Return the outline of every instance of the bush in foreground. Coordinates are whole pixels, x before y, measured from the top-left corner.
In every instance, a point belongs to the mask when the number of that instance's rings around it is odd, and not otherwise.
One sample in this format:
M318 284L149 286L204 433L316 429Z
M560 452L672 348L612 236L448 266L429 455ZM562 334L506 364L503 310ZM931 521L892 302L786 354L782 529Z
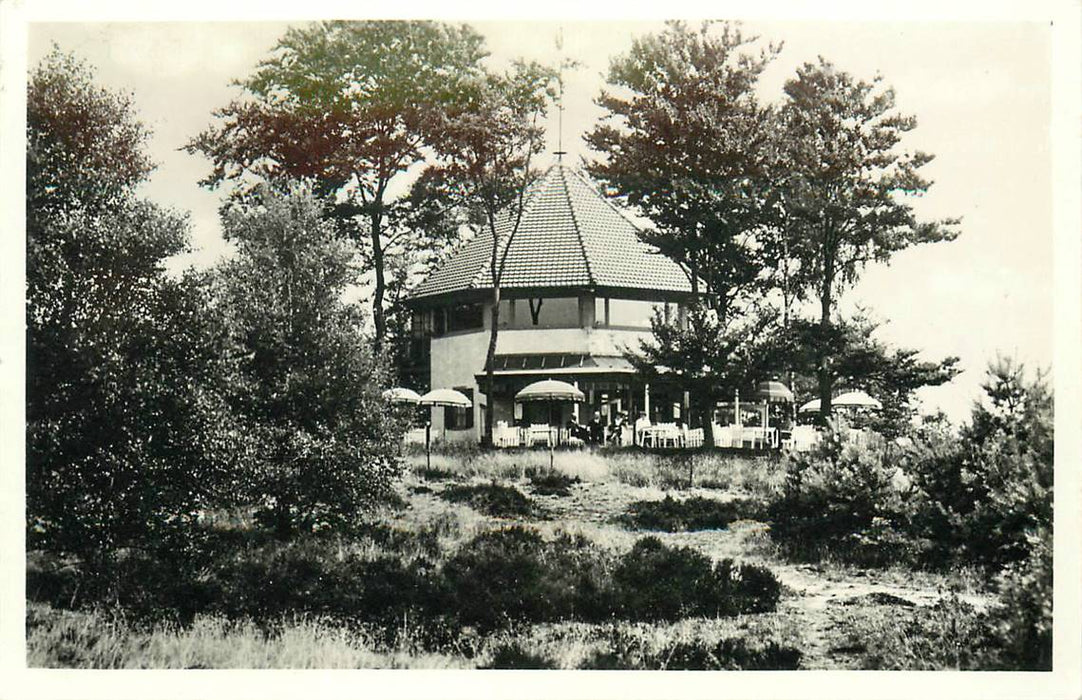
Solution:
M679 500L666 496L662 501L637 501L630 504L627 513L621 520L632 529L677 532L726 528L731 522L742 519L761 517L758 506L749 500L721 501L709 498L695 497Z

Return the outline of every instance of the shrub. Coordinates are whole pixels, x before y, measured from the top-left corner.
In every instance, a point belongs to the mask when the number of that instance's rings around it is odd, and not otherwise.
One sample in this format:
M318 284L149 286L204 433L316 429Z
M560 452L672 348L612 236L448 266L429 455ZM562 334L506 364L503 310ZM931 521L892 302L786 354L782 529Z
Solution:
M491 661L479 667L483 669L556 669L557 665L546 657L524 646L522 642L517 640L499 646L495 649Z
M555 470L529 468L526 473L534 493L540 495L568 496L572 485L582 482L578 477L567 475Z
M999 650L987 614L979 612L956 596L942 600L932 607L876 607L872 615L865 612L853 616L847 626L847 647L861 653L860 666L865 669L894 670L999 670Z
M536 532L518 526L482 533L464 545L445 565L443 571L447 588L453 597L452 609L461 622L484 629L492 629L514 621L540 622L564 619L593 619L606 613L612 607L607 601L607 570L605 557L586 538L563 535L548 543Z
M488 484L474 485L457 484L448 487L439 495L451 503L465 503L476 510L493 517L538 517L543 513L529 498L513 487L492 482Z
M668 547L655 537L645 537L636 542L631 551L621 558L612 574L618 614L621 618L636 620L674 620L691 616L716 616L773 611L780 596L780 584L770 571L753 565L735 565L729 558L712 565L708 557L688 547Z
M679 501L667 495L662 501L637 501L629 505L627 514L622 518L623 522L633 529L675 532L726 528L731 522L740 519L759 517L758 508L752 501L746 500L721 501L697 496Z
M787 555L798 559L814 561L827 557L864 566L882 566L917 556L916 543L907 537L909 524L902 492L894 482L896 468L889 465L882 449L842 443L833 432L815 450L790 456L787 464L785 484L780 495L771 502L768 508L773 538Z
M802 657L800 650L772 639L750 639L746 637L727 637L712 643L704 640L656 642L656 635L641 635L638 630L614 628L606 641L608 649L597 650L580 668L598 670L796 670Z
M1009 566L1000 579L1001 593L1000 604L990 612L995 626L995 633L1001 648L1000 661L1004 670L1052 670L1052 621L1053 581L1051 532L1046 530L1033 536L1032 553L1027 561Z

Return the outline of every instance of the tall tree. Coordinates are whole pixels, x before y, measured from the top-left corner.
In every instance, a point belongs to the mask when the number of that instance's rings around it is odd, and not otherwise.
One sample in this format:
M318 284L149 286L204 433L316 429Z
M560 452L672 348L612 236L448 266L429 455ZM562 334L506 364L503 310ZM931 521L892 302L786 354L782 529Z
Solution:
M199 508L215 502L228 464L227 417L220 395L222 330L205 311L208 291L197 276L166 277L163 260L187 248L187 222L183 217L135 198L134 189L152 169L144 151L147 134L128 98L96 87L92 69L55 49L31 75L27 96L27 511L29 544L77 554L90 579L112 584L117 570L110 564L120 547L161 545Z
M490 336L486 356L486 393L491 397L494 384L494 362L498 340L501 288L507 254L518 231L527 198L527 191L538 174L531 166L532 159L544 148L544 131L538 120L545 115L556 75L553 70L539 64L519 61L503 74L487 73L464 87L454 111L439 128L442 136L434 145L439 155L439 163L432 168L429 176L432 181L441 183L444 201L455 204L464 212L475 234L488 240L488 282L491 286ZM484 440L491 441L494 412L486 410L484 425Z
M276 182L282 176L307 179L337 225L361 244L365 271L373 273L372 311L375 347L379 352L386 334L385 305L389 259L407 248L410 240L424 233L401 223L394 185L408 170L424 161L424 145L432 140L459 82L477 74L484 54L482 37L471 28L426 21L332 21L289 30L253 74L239 83L247 93L246 99L235 101L216 113L219 122L187 145L188 152L203 152L213 163L213 173L203 182L212 188L230 180L240 198L251 192L251 182Z
M745 36L735 24L704 22L696 32L681 22L670 22L662 33L635 39L630 52L611 61L608 78L612 90L604 90L596 102L608 112L586 137L588 144L604 158L588 165L589 173L606 184L610 193L627 201L657 226L643 237L686 268L694 291L714 294L720 314L724 316L732 302L748 291L762 266L750 241L771 212L769 109L759 103L755 91L759 76L781 47L771 45L756 52L751 50L758 38Z
M359 509L386 496L399 467L396 444L401 432L379 394L383 382L380 365L361 337L358 309L339 300L354 274L352 248L322 216L320 201L296 182L289 188L268 186L254 192L261 207L227 210L224 222L226 238L237 243L238 253L218 269L221 309L227 321L234 353L240 358L231 393L232 410L243 421L245 454L242 492L248 502L261 507L280 538L287 539L300 529L353 518Z
M781 110L785 162L788 172L782 192L783 213L802 245L793 254L798 256L820 308L819 321L824 336L829 335L835 303L843 288L854 283L868 261L887 261L896 252L916 244L950 240L956 237L956 220L921 222L915 214L910 198L924 194L932 184L918 172L933 159L928 153L900 149L903 136L916 127L916 118L896 112L894 90L882 87L878 76L871 82L859 81L821 58L814 64L804 64L784 87L786 98ZM816 360L822 415L830 415L833 371L827 345L823 344Z

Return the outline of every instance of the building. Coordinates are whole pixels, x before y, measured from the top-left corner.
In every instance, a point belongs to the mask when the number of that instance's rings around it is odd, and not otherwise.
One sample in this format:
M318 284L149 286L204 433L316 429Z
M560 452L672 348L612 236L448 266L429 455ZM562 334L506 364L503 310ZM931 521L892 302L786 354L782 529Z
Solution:
M637 227L580 173L557 163L528 192L519 227L507 253L502 281L495 372L497 380L490 396L484 395L492 289L489 262L492 237L488 232L479 233L417 287L405 301L413 312L412 328L420 372L416 384L433 388L456 388L472 398L473 410L434 409L433 432L449 439L480 439L486 410L494 411L494 422L564 422L576 411L587 422L596 410L607 421L620 410L632 416L648 408L653 420L673 420L687 415L687 396L671 387L646 384L624 357L624 348L637 348L640 340L651 336L650 321L656 309L679 322L692 295L690 279L681 267L640 240ZM576 384L588 398L586 407L559 407L560 416L548 414L553 407L514 403L514 395L529 383L549 377Z

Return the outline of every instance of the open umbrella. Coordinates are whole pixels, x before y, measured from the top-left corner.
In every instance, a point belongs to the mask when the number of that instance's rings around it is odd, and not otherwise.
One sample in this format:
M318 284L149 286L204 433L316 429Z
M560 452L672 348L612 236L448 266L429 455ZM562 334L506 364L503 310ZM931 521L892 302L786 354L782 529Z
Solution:
M882 409L882 403L866 393L858 390L844 393L833 399L831 405L853 407L861 407L878 409Z
M798 411L801 413L810 412L819 412L820 408L820 399L815 399L810 401L809 401L799 407Z
M794 396L791 390L781 382L777 381L763 381L758 383L756 393L758 398L762 399L770 403L792 403L794 400Z
M404 403L415 404L419 403L421 396L416 392L410 389L401 387L396 387L385 390L382 394L383 398L392 403Z
M554 403L561 401L581 402L586 400L582 391L570 384L556 380L549 379L532 383L517 393L514 400L518 402L535 401L547 401ZM550 438L550 470L554 464L554 440Z
M434 406L446 406L458 408L469 408L473 406L469 398L460 392L452 389L435 389L419 397L418 401L421 405ZM431 420L426 422L426 466L430 469L430 440Z

